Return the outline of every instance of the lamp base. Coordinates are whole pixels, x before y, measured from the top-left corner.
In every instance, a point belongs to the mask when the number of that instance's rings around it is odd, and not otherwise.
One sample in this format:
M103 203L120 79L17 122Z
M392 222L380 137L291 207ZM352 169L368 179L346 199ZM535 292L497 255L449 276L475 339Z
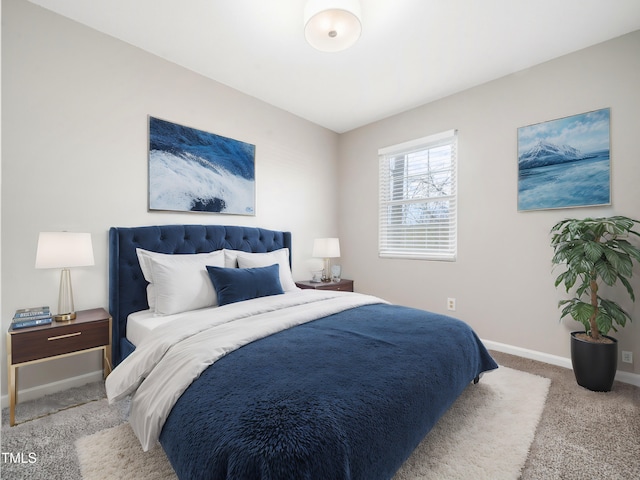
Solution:
M69 312L71 313L60 314L54 315L54 320L58 322L65 322L73 320L77 317L75 312Z
M59 313L53 317L56 322L67 322L75 319L76 315L74 306L70 272L69 268L63 268L61 271L59 296L58 303L58 312L66 312L64 313Z
M330 272L330 258L326 258L324 259L325 265L322 274L321 281L324 282L329 282L331 281Z

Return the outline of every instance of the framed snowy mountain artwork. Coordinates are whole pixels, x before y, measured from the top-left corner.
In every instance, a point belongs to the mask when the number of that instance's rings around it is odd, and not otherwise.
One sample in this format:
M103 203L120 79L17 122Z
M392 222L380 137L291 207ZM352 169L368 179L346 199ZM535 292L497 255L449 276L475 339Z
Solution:
M606 205L610 205L611 200L610 149L610 108L599 110L518 128L518 211Z
M255 146L247 143L173 123L149 116L149 210L204 212L243 215L255 215Z

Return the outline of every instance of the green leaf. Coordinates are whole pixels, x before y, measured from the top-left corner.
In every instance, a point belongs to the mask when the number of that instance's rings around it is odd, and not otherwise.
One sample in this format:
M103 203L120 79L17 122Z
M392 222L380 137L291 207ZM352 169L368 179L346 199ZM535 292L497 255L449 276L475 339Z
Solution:
M632 301L635 302L635 297L633 289L629 281L624 277L620 277L620 280L626 288L627 291Z
M576 281L577 277L574 271L570 270L567 270L564 275L563 279L565 286L567 292L572 288Z
M576 293L578 297L582 297L590 288L590 282L588 277L584 277L582 282L578 288L577 287Z
M603 309L610 315L615 322L622 326L625 326L627 320L632 321L630 314L623 309L616 303L612 301L604 299L599 299Z
M640 249L636 247L630 243L626 240L619 239L617 242L618 244L618 248L637 261L640 262Z
M595 268L600 278L608 285L610 286L616 283L618 277L617 272L610 263L601 261L596 263Z
M563 272L559 275L557 277L555 281L555 287L558 287L564 280L567 274L567 271Z
M600 244L596 242L591 241L584 244L584 253L587 258L590 262L594 263L602 256L604 248Z
M571 298L573 299L564 300L559 302L558 305L559 306L565 305L562 310L560 320L569 315L575 320L583 324L585 331L589 332L590 328L589 320L591 315L586 315L586 320L580 315L580 311L583 307L581 306L585 305L590 306L577 298Z
M612 329L612 320L611 316L604 311L599 311L596 317L596 321L598 328L599 332L605 335Z
M583 323L587 322L588 323L594 311L594 307L590 304L582 301L578 301L573 303L571 311L571 314L574 319Z
M611 266L617 270L619 269L620 262L621 262L620 258L618 254L614 249L610 248L606 248L604 251L604 255L606 259L611 265Z

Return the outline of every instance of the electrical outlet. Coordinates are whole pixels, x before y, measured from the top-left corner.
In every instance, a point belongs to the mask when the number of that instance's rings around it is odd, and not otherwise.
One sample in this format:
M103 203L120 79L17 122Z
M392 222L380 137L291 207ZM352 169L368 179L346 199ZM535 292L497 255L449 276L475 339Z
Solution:
M625 363L633 363L633 356L631 351L622 351L622 362Z
M456 299L451 297L447 299L447 310L451 311L455 311L456 309Z

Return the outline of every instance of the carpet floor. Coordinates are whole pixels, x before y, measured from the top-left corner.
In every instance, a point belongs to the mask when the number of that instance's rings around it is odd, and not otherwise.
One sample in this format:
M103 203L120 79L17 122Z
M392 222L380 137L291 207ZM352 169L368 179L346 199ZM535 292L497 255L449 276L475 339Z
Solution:
M547 400L520 476L521 480L569 479L636 480L640 475L640 388L616 382L611 393L596 393L583 389L576 384L571 370L498 352L490 352L501 365L549 378L551 382ZM80 466L75 447L76 440L125 423L127 406L124 402L111 407L106 404L103 385L97 383L17 405L17 421L57 410L78 401L86 402L83 414L77 415L78 409L73 408L8 428L8 409L3 409L0 440L3 454L0 465L2 479L81 479Z
M507 354L491 351L492 356L499 364L546 377L551 379L551 386L539 425L521 476L521 480L640 480L640 388L632 385L615 381L611 392L593 392L578 386L572 370Z
M16 422L24 422L10 428L8 424L9 415L8 408L2 410L2 425L0 437L1 448L3 453L0 466L0 477L4 480L45 480L77 480L82 479L74 442L79 438L121 424L126 421L128 406L125 402L111 406L107 403L103 382L97 382L50 395L31 401L20 403L16 406ZM67 408L67 406L81 404L77 407ZM28 422L24 420L42 416Z

